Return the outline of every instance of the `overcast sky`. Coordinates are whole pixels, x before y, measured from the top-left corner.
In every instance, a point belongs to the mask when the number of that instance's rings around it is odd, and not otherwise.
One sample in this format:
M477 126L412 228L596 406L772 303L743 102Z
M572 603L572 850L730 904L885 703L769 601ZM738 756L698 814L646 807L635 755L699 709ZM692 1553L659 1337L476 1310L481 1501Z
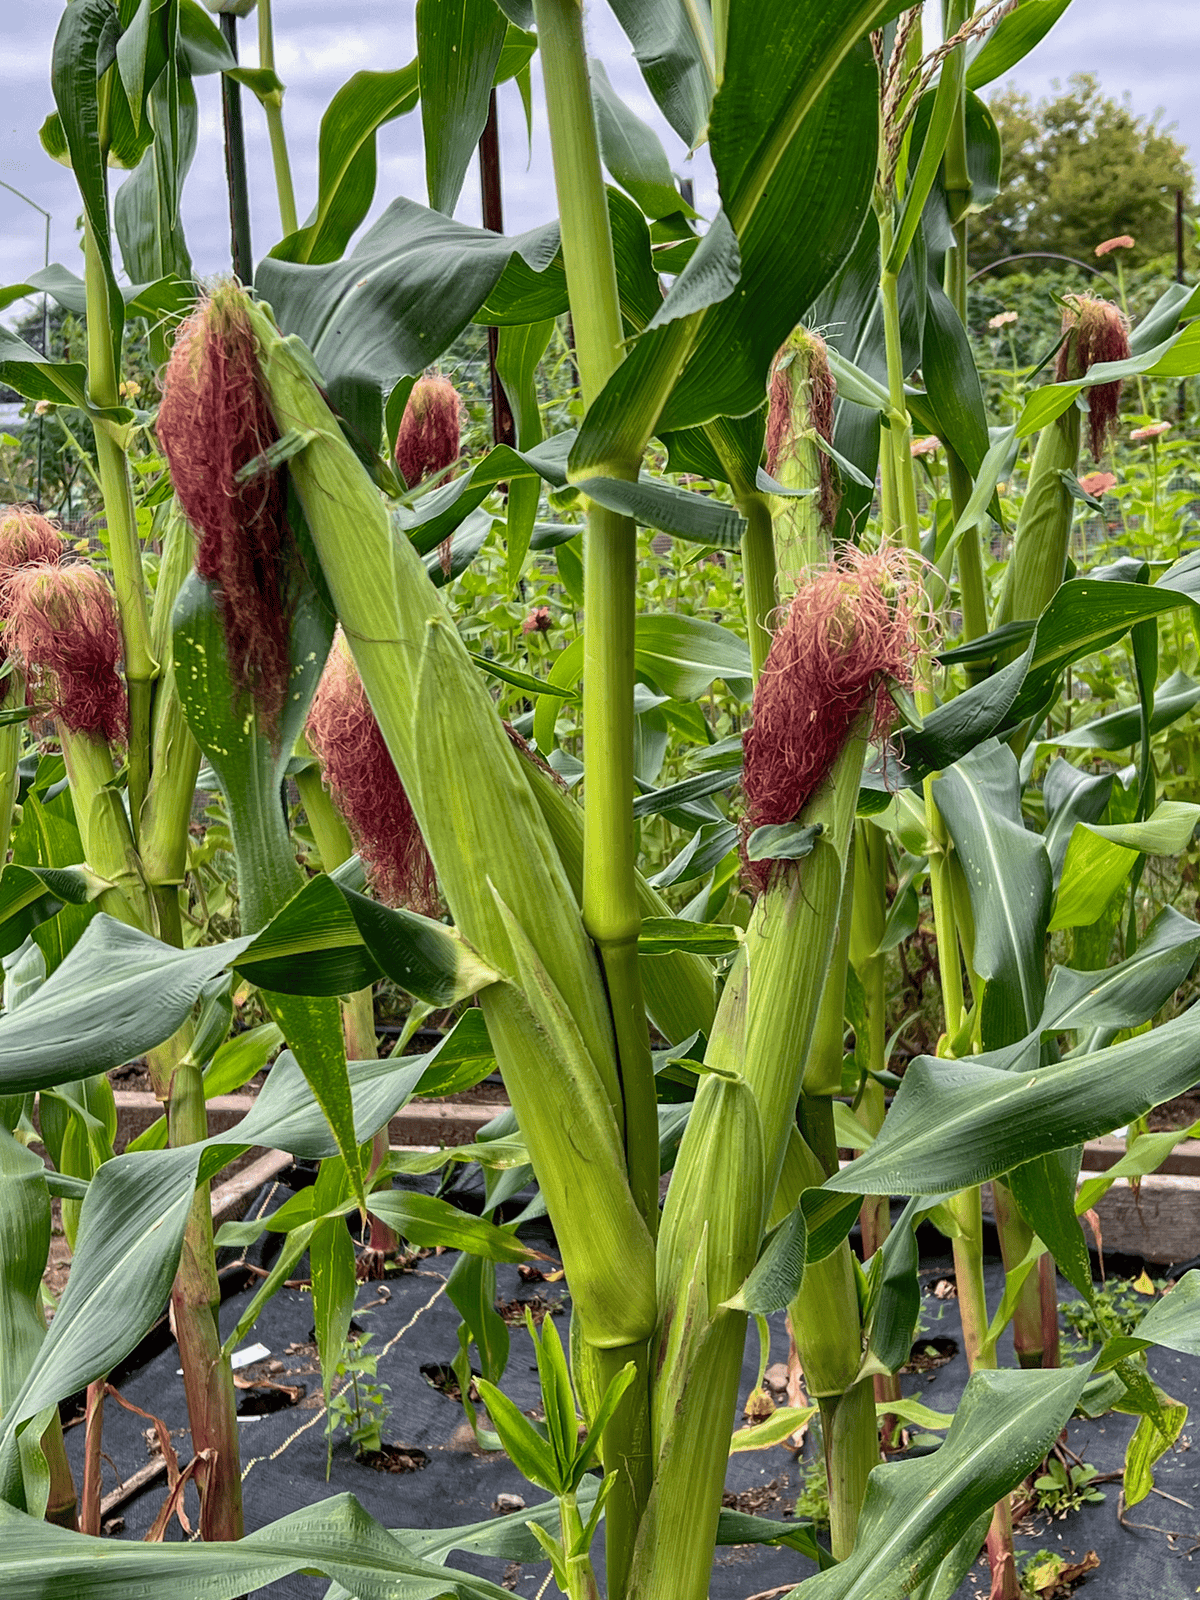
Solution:
M1072 7L1008 81L1038 96L1074 71L1093 71L1109 94L1129 93L1136 111L1147 116L1160 109L1197 160L1200 155L1200 4L1195 0L1075 0ZM277 67L287 87L284 112L302 220L314 200L317 132L323 110L337 88L359 69L397 69L414 53L413 0L275 0ZM71 174L43 154L36 132L52 106L48 77L52 40L62 9L60 0L9 0L5 7L5 45L0 57L0 178L51 214L50 258L81 271L74 223L81 207ZM201 110L199 153L188 184L184 212L188 240L198 272L213 274L229 267L229 249L217 79L198 80ZM512 233L549 219L555 212L543 107L535 60L533 149L530 157L521 105L514 84L501 88L500 107L506 230ZM697 206L711 216L716 192L704 151L690 161L646 92L624 36L603 0L588 0L590 48L603 60L620 95L660 131L677 172L695 176ZM372 216L398 194L426 201L419 113L410 114L381 131L378 191ZM43 217L0 187L0 284L18 282L43 264ZM264 121L258 103L247 95L245 108L252 189L255 256L265 253L280 235ZM479 222L479 187L472 167L456 213L461 221ZM243 61L251 65L258 57L254 18L240 23Z

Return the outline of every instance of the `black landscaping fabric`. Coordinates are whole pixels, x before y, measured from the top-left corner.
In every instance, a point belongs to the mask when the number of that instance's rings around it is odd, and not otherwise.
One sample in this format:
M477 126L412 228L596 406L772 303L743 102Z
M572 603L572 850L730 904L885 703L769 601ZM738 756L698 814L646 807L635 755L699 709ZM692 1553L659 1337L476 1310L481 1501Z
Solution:
M349 1490L387 1527L458 1526L494 1516L503 1496L520 1496L530 1508L546 1497L523 1480L504 1454L479 1454L460 1403L431 1385L421 1368L449 1367L458 1352L458 1316L444 1289L455 1255L426 1256L407 1271L359 1286L355 1314L379 1360L378 1379L389 1386L385 1441L428 1456L422 1469L391 1475L358 1463L343 1431L336 1434L328 1482L320 1374L310 1342L313 1306L306 1290L282 1289L267 1305L244 1343L266 1345L271 1355L241 1375L307 1386L300 1404L240 1422L247 1530L260 1527L306 1504ZM1018 1558L1048 1548L1076 1561L1094 1549L1101 1563L1077 1591L1088 1600L1183 1600L1200 1592L1200 1438L1192 1450L1192 1423L1155 1470L1158 1490L1118 1522L1119 1480L1102 1485L1108 1498L1057 1521L1036 1513L1016 1529ZM951 1257L923 1253L921 1347L930 1341L955 1352L947 1364L903 1376L903 1391L940 1411L953 1411L967 1378L955 1298L937 1298L933 1287L952 1275ZM783 1446L731 1457L726 1487L741 1509L784 1520L790 1515L817 1442L811 1435L801 1459ZM710 1600L744 1600L800 1581L816 1570L809 1560L787 1547L731 1546L716 1550ZM118 1379L124 1398L162 1418L172 1431L181 1464L191 1455L174 1342ZM104 1413L104 1494L151 1460L143 1421L109 1400ZM1134 1418L1113 1415L1069 1424L1068 1446L1103 1474L1119 1472ZM546 1578L548 1563L517 1565L453 1554L449 1563L486 1576L520 1596L537 1596ZM525 1283L511 1265L497 1268L498 1301L550 1302L565 1340L570 1306L563 1283ZM511 1358L502 1386L523 1410L540 1402L533 1351L523 1325L512 1325ZM1200 1404L1200 1361L1159 1350L1150 1352L1151 1374L1175 1399ZM167 1491L163 1478L116 1512L124 1524L114 1536L139 1539L148 1531ZM293 1575L258 1592L278 1600L316 1600L328 1588L327 1580ZM987 1600L987 1564L982 1559L959 1590L955 1600ZM254 1291L252 1286L229 1297L221 1309L222 1332L232 1330ZM751 1323L742 1380L743 1401L757 1376L758 1337ZM786 1361L787 1335L782 1315L771 1317L771 1362ZM81 1482L83 1424L67 1431L68 1452ZM994 1257L986 1265L990 1305L998 1304L1004 1274ZM282 1183L249 1209L275 1209L290 1193ZM603 1593L603 1540L597 1539L596 1558ZM1001 1363L1013 1361L1010 1336L1000 1347ZM195 1524L195 1491L189 1487L186 1507ZM282 1361L284 1371L267 1372L266 1361ZM307 1275L307 1257L294 1272ZM183 1537L176 1523L167 1537Z

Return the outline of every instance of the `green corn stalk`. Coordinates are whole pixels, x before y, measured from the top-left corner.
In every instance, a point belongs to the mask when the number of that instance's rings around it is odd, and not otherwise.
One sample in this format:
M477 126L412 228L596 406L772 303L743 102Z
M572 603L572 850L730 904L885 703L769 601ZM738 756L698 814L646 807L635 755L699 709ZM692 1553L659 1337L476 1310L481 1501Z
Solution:
M98 416L93 418L98 467L123 641L125 673L129 699L129 783L131 814L137 827L149 781L151 701L158 665L151 648L150 624L130 470L126 452L129 440L129 428ZM113 328L116 319L109 306L109 277L101 252L103 248L86 216L84 245L88 354L88 387L96 408L114 408L121 404L119 378L114 351ZM103 111L98 135L102 150L108 149L107 111ZM101 107L107 106L108 96L101 96Z
M942 178L954 240L954 247L946 255L944 289L965 327L967 316L969 214L973 187L969 169L966 142L966 78L959 83L956 103L943 157ZM987 631L987 606L979 525L967 525L959 541L956 555L964 640L974 639ZM956 523L966 508L972 488L971 476L958 454L946 444L953 513ZM943 0L943 36L950 39L960 30L972 8L973 0ZM959 70L967 47L960 43L953 52L955 70ZM973 682L979 669L968 671L968 682Z
M51 1205L44 1162L16 1139L6 1126L0 1123L0 1330L0 1418L8 1410L23 1384L47 1331L39 1292L49 1253L51 1234ZM72 1530L76 1525L76 1493L65 1451L57 1409L50 1417L40 1443L49 1471L49 1494L44 1513L47 1520Z
M634 795L634 633L637 581L636 529L632 520L589 501L584 549L587 614L583 679L583 754L586 777L583 921L599 952L613 1022L625 1112L624 1136L630 1183L639 1210L652 1233L658 1218L658 1160L655 1088L637 954L640 913L635 881L636 845L631 803ZM579 0L534 0L560 220L563 253L584 407L592 405L622 360L625 336ZM642 452L641 446L603 464L603 475L636 480ZM609 1537L614 1546L622 1539L623 1510L619 1498L609 1508ZM619 1593L620 1572L611 1581Z

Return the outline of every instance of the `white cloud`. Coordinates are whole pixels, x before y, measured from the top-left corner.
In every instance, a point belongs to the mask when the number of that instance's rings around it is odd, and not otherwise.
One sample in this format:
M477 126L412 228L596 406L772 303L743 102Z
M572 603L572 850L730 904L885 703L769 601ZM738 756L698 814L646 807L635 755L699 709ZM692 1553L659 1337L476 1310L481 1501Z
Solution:
M1074 71L1094 70L1108 93L1131 92L1136 110L1147 115L1160 105L1183 141L1200 152L1200 100L1194 92L1194 64L1200 57L1200 6L1192 0L1087 0L1077 1L1011 80L1038 95ZM315 196L317 138L321 117L335 91L357 70L395 70L412 58L414 47L413 0L340 0L333 26L328 0L291 0L276 10L277 67L288 86L284 109L302 218ZM51 256L78 265L74 223L81 207L72 177L41 152L36 131L51 108L48 62L60 9L45 1L10 7L0 68L1 178L53 213ZM209 274L228 266L228 210L225 196L218 83L209 77L198 84L201 110L200 152L187 189L183 216L198 269ZM506 226L515 233L543 221L555 211L545 119L535 61L533 158L529 163L523 114L514 85L501 90L501 120ZM588 37L626 103L660 132L675 171L695 177L697 206L709 215L716 206L716 189L706 149L691 159L658 112L638 72L627 41L605 4L589 0ZM423 145L418 111L380 131L379 180L373 217L399 192L424 201ZM42 263L42 219L34 210L0 187L0 283L18 281ZM280 232L264 118L252 96L244 96L256 252L268 249ZM478 220L478 184L472 168L457 213L464 222ZM253 19L241 23L242 61L258 59Z

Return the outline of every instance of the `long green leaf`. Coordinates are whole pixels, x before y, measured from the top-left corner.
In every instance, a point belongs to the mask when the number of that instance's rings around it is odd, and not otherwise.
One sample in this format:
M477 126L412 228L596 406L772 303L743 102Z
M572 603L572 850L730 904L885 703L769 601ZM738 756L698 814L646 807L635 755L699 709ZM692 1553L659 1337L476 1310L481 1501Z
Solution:
M971 1376L944 1444L931 1456L875 1468L870 1475L853 1553L832 1571L815 1576L800 1587L805 1600L902 1600L934 1569L984 1513L1039 1463L1070 1415L1091 1370L1090 1366L1053 1372L983 1371Z
M317 201L312 213L301 228L275 245L269 254L280 260L321 264L338 259L370 207L376 187L376 133L380 127L415 108L418 98L418 65L415 60L394 71L360 71L336 92L322 118L318 141Z
M371 1518L351 1494L318 1502L231 1542L146 1543L88 1537L36 1520L0 1503L0 1536L4 1545L7 1600L33 1600L51 1593L70 1594L73 1600L100 1600L118 1593L126 1600L158 1600L164 1593L199 1594L220 1600L260 1588L295 1573L314 1570L338 1582L361 1600L437 1600L451 1591L462 1600L508 1600L508 1592L487 1580L421 1560Z
M976 927L974 966L987 985L983 996L982 1023L984 1046L1001 1046L1026 1035L1038 1020L1044 999L1044 942L1051 892L1050 862L1040 837L1024 829L1020 808L1020 778L1016 760L1009 748L990 739L934 781L934 793L966 875Z
M615 92L602 62L597 59L590 62L590 76L603 160L612 177L637 203L649 218L659 218L683 211L690 212L675 185L667 155L656 133L629 109Z
M1066 10L1070 0L1035 0L1035 3L1024 3L1003 18L972 53L967 72L967 83L970 89L979 89L1003 75L1017 65L1049 31Z
M464 176L487 120L489 99L507 28L506 20L492 0L417 0L416 25L421 84L421 106L429 203L433 210L452 215L460 193Z
M493 292L509 264L517 261L533 283L554 262L559 243L557 225L550 224L512 238L466 226L406 199L396 199L344 260L311 266L267 257L256 270L256 289L271 303L283 332L298 335L312 352L335 405L362 437L372 442L380 436L385 401L407 380L417 376L451 344Z
M1133 955L1117 965L1096 973L1055 966L1048 985L1044 1010L1039 1022L1039 1030L1120 1029L1134 1028L1149 1020L1186 980L1200 953L1200 927L1168 905L1154 918Z
M712 43L700 30L709 26L697 10L687 17L677 0L610 0L610 5L633 46L636 59L648 86L665 118L689 148L699 142L706 127L713 90Z
M1074 1147L1123 1125L1194 1085L1200 1074L1200 1008L1193 1008L1159 1027L1119 1045L1049 1067L1037 1067L1037 1035L991 1058L950 1060L920 1057L909 1066L879 1137L858 1159L826 1181L827 1190L854 1193L950 1193L985 1182L1041 1155Z

